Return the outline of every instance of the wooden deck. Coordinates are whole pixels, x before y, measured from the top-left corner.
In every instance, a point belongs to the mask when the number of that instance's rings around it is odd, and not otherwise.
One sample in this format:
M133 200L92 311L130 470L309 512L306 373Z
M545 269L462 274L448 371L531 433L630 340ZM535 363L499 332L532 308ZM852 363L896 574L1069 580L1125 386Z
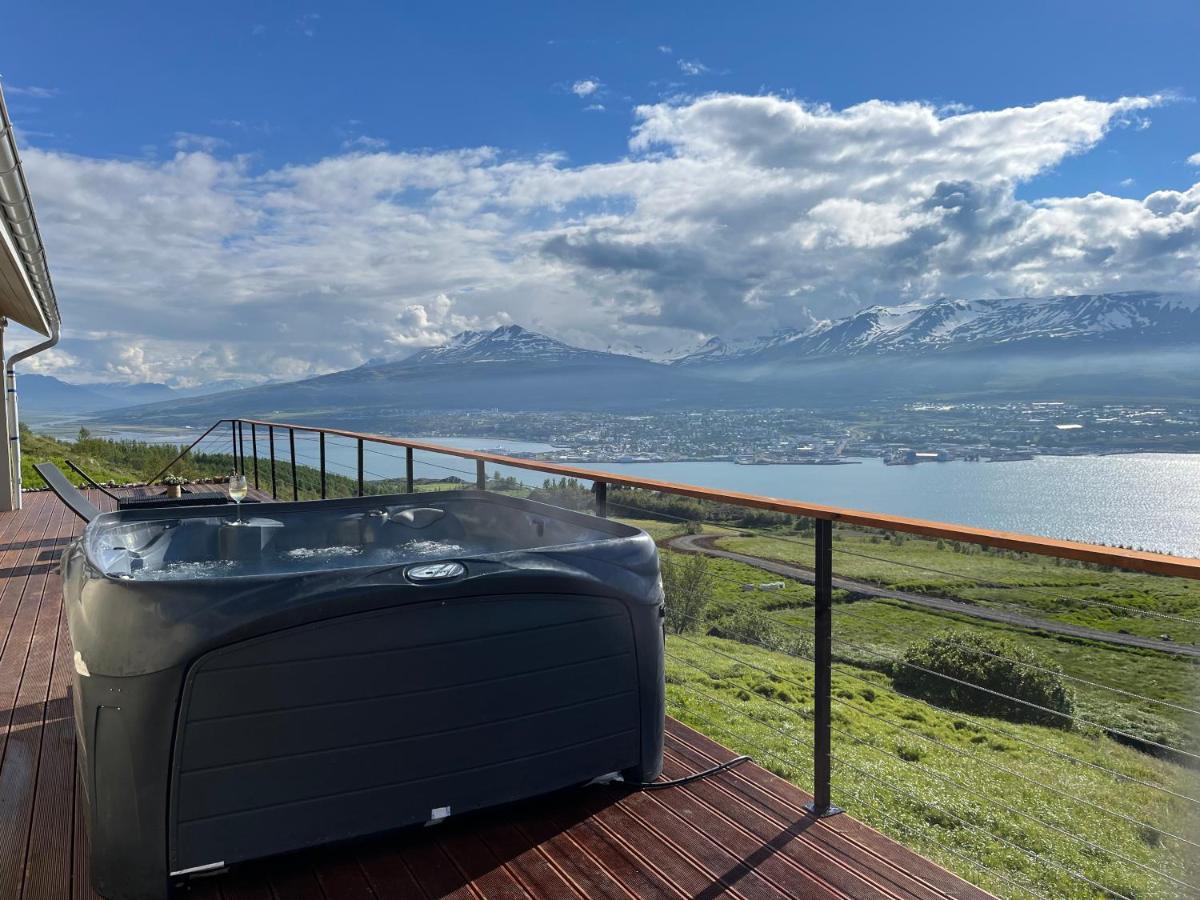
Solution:
M809 796L759 767L749 764L688 786L653 792L630 792L617 786L581 789L461 818L431 829L413 829L348 845L263 861L188 885L176 894L196 898L434 898L717 897L972 898L989 896L846 815L818 821L802 809ZM57 556L82 526L51 493L25 494L25 509L0 517L0 898L94 897L88 875L86 830L76 783L71 691L72 659L57 570ZM679 777L733 756L730 751L678 723L669 722L665 777ZM91 491L93 502L110 509L113 501Z

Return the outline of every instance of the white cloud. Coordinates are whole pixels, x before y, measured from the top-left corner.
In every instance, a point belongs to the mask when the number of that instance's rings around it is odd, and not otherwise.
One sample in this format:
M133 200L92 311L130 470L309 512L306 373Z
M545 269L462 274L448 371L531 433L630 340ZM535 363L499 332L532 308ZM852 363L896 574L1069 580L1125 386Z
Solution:
M316 26L321 17L319 13L313 12L308 12L298 16L295 23L297 28L307 37L313 37L316 32Z
M210 154L229 146L229 142L219 137L189 132L176 132L172 139L171 146L180 151L199 150Z
M1200 167L1200 151L1188 157L1187 161L1189 165Z
M1095 193L1028 201L1017 198L1017 186L1101 142L1107 132L1162 101L1152 97L1103 102L1074 97L1002 110L941 110L925 104L873 101L840 110L772 97L715 96L639 108L628 155L603 164L571 165L560 155L518 156L488 148L432 152L348 152L312 163L259 172L245 158L222 159L218 146L160 161L100 160L29 148L23 153L66 324L62 349L43 364L65 376L184 381L292 377L354 365L370 357L439 342L457 331L517 322L592 345L682 346L696 332L753 335L815 316L843 315L865 304L941 296L999 296L1100 289L1200 289L1200 187L1152 192L1140 200Z
M678 67L685 75L692 76L697 76L709 71L708 67L698 60L691 60L679 59L677 62Z
M596 79L585 79L574 82L571 88L572 93L579 97L587 97L596 93L602 86L600 82Z
M55 97L60 93L60 89L40 86L21 86L5 83L4 82L3 87L4 92L11 96L20 96L38 99L49 99Z
M670 45L662 44L657 47L659 52L665 55L670 55L673 53L673 49Z
M385 139L373 137L365 135L359 135L352 138L348 138L342 142L342 148L348 150L357 150L371 152L375 152L385 149L388 145L388 141Z
M585 107L584 111L604 112L607 108L602 104L594 103Z

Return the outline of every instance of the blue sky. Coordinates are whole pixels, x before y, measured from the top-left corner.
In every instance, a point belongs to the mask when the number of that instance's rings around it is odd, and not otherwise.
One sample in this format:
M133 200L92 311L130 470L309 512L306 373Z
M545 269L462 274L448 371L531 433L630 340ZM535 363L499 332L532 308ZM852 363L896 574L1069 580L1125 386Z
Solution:
M562 151L581 164L624 153L632 106L683 91L778 92L842 107L873 98L1005 107L1078 94L1104 99L1169 90L1192 100L1200 96L1200 3L1185 2L941 3L795 3L418 4L346 2L334 4L164 3L62 4L63 15L47 15L53 4L15 4L7 10L2 75L11 83L57 90L54 104L11 101L41 145L97 156L140 156L152 145L162 150L175 132L211 134L271 165L305 162L338 152L349 136L385 138L391 146L444 148L489 145L519 152ZM1174 187L1192 183L1182 160L1200 148L1200 111L1189 101L1156 112L1152 135L1125 134L1102 153L1071 161L1036 185L1045 192L1117 191L1128 177ZM568 87L589 78L602 82L601 95L583 104ZM689 77L678 64L697 61L709 70ZM577 114L597 101L606 113Z
M337 160L360 168L357 185L379 178L384 156L417 155L425 171L388 185L390 207L409 205L435 227L476 229L495 208L512 208L509 186L454 222L430 215L429 202L447 184L430 175L460 153L494 147L494 156L452 163L503 181L505 162L533 167L549 153L562 177L620 179L611 167L660 155L713 154L660 115L649 117L659 138L631 147L650 107L680 110L708 95L775 98L837 113L873 101L924 104L940 113L1001 111L1082 96L1094 101L1154 98L1104 114L1098 132L1064 132L1053 109L1022 133L1070 145L992 183L991 159L948 170L1008 204L1102 194L1141 201L1154 191L1188 192L1200 170L1187 159L1200 151L1199 3L971 3L519 4L46 3L9 6L0 71L26 153L36 195L70 325L72 295L89 310L79 314L80 335L55 364L70 375L141 378L180 358L166 334L144 333L148 363L114 362L105 322L131 327L143 310L108 283L141 280L151 262L165 273L142 286L159 297L172 292L170 256L125 250L124 268L100 268L70 225L82 182L103 201L144 211L146 195L119 189L146 178L162 193L211 191L210 213L231 204L221 227L181 237L179 249L212 240L215 252L241 248L240 271L270 302L319 308L333 296L359 329L384 307L348 308L366 291L398 317L382 339L393 349L434 340L456 326L520 320L555 330L554 303L585 306L571 337L600 344L671 347L717 331L779 327L863 305L948 292L1020 292L1105 286L1190 287L1184 278L1148 285L1121 273L1100 281L1047 271L1020 283L997 281L982 257L942 269L974 267L969 279L835 285L808 272L790 272L805 300L787 306L783 277L761 283L739 270L713 273L730 291L698 301L694 318L669 298L698 288L666 283L684 264L667 261L655 278L645 278L645 264L612 265L584 252L599 233L650 247L660 259L749 250L702 245L702 215L688 234L673 230L673 215L630 232L627 211L644 217L657 203L638 185L587 189L563 202L523 199L522 214L494 227L503 238L481 248L497 265L445 280L382 266L369 286L358 279L368 254L348 276L326 268L295 278L295 260L251 258L248 251L294 226L271 191L297 191L297 174ZM385 349L349 329L275 367L275 376L337 366ZM870 242L912 238L914 206L888 232ZM201 336L188 353L219 361L218 335ZM862 203L865 193L851 185L836 199L842 228L848 202ZM401 251L418 239L402 228L385 242ZM554 269L531 275L535 261L552 257ZM842 245L867 246L860 233ZM181 293L202 299L194 283Z

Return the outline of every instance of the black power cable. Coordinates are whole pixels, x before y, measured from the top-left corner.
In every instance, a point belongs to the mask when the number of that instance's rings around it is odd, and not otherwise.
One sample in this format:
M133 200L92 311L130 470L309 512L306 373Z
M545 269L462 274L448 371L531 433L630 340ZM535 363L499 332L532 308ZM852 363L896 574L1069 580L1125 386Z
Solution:
M648 791L683 786L733 768L744 763L752 761L752 757L745 755L740 755L731 759L702 771L683 777L667 781L645 782L623 782L628 786L641 790Z

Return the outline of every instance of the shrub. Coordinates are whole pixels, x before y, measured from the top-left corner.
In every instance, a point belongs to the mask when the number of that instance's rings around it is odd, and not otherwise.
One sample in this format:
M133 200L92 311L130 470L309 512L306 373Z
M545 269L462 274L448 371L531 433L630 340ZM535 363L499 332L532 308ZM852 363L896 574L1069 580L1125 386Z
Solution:
M811 642L807 636L776 621L768 614L758 610L742 608L720 619L707 632L712 636L750 644L794 656L810 657L812 653Z
M662 580L665 597L665 621L668 631L679 634L697 630L703 622L705 612L712 600L713 582L708 558L700 554L684 554L664 553L660 559Z
M1056 713L1071 715L1074 711L1074 699L1057 666L1011 640L978 634L946 632L909 646L893 673L894 685L900 690L936 705L1009 720L1070 728L1070 719ZM952 681L942 675L960 680Z

